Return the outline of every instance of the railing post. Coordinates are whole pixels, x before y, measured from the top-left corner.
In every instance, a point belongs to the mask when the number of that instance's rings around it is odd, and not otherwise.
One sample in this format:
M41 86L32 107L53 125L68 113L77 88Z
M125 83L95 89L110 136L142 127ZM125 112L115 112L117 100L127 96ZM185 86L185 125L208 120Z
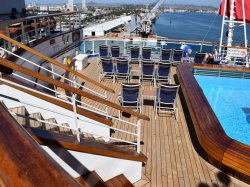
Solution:
M203 46L203 42L200 47L200 52L202 52Z
M92 41L92 53L94 56L95 50L95 45L94 47L95 44L93 39Z
M55 79L54 70L53 65L52 63L51 65L52 77L55 81ZM56 92L56 86L54 84L54 89Z
M77 117L76 102L76 96L74 93L72 96L72 101L74 116L75 122L75 126L77 133L77 139L79 143L80 141L80 132L78 128L78 121Z
M107 96L107 91L105 91L104 94L106 101L108 99ZM108 114L108 108L107 104L105 108L106 114Z
M140 138L141 134L141 119L138 119L137 124L137 153L140 153L140 146L141 136Z

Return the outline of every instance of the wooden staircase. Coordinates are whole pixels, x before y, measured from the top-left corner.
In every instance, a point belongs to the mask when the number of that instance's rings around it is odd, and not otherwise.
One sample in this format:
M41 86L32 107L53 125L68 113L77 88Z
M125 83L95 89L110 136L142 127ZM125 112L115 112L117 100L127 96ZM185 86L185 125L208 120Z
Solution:
M49 146L58 146L67 150L71 150L93 154L111 157L115 158L133 160L142 162L146 162L147 158L143 154L139 154L135 151L127 148L117 146L117 144L112 144L115 142L106 142L100 138L94 138L92 135L88 134L81 135L81 141L80 143L76 141L76 131L70 129L49 124L39 121L40 120L49 121L47 122L57 123L56 118L44 119L41 113L37 113L29 114L25 107L17 107L8 109L9 111L21 126L22 125L28 132L40 145ZM76 180L85 186L95 186L100 187L105 186L134 186L123 174L121 174L105 182L98 175L95 171L87 171L85 174L78 178ZM69 124L60 124L67 127Z

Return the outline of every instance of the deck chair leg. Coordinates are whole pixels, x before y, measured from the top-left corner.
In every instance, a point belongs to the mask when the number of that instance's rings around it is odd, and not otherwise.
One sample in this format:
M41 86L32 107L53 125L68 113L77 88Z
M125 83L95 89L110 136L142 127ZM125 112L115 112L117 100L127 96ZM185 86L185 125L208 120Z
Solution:
M178 112L178 108L175 109L175 115L177 123L178 121L178 117L179 119Z

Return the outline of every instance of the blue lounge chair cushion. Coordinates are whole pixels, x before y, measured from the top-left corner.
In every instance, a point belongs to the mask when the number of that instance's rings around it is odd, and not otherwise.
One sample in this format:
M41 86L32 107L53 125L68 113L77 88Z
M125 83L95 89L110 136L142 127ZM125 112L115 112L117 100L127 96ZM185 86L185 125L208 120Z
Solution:
M136 88L127 88L129 89L124 88L123 90L123 94L122 97L123 95L123 100L126 101L133 102L131 101L137 102L138 97L139 93L139 89L138 87Z
M158 76L167 77L168 77L170 71L170 67L159 66L158 71Z
M176 90L170 90L160 89L162 90L158 89L157 90L157 96L160 98L157 98L161 101L159 102L168 103L174 103L174 101L176 97Z

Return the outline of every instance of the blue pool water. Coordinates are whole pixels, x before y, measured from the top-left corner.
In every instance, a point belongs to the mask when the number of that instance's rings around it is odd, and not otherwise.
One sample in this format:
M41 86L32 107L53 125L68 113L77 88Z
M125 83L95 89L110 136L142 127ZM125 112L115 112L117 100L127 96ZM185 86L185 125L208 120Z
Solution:
M250 146L250 80L244 79L231 78L207 76L195 75L197 81L201 87L206 97L215 113L227 135L231 138Z

